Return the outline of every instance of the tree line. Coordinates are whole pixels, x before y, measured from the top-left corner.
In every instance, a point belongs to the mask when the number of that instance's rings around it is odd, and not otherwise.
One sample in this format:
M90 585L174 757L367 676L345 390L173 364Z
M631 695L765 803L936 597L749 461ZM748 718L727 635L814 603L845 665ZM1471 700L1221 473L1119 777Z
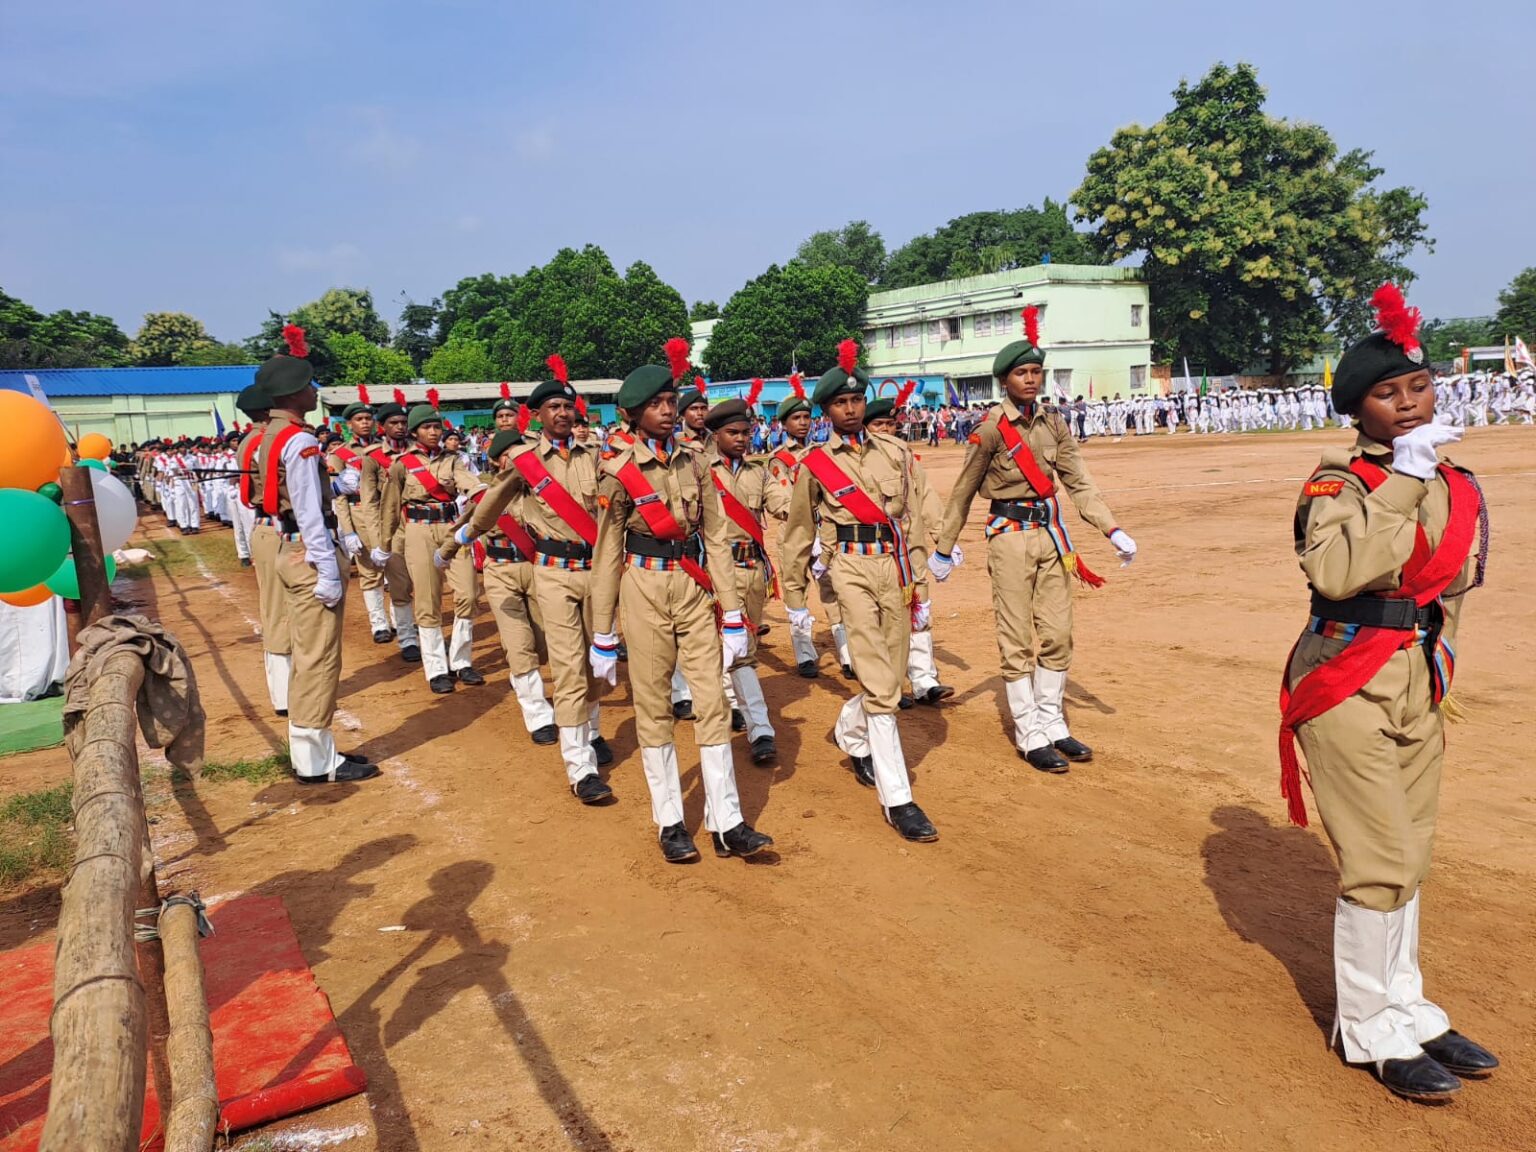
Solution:
M862 219L807 237L792 256L745 283L724 305L698 300L691 307L643 261L619 272L599 246L560 249L548 263L519 274L469 276L426 303L404 298L394 327L381 318L370 290L338 286L286 312L271 311L256 333L236 345L217 341L187 313L151 312L130 339L111 318L87 312L42 313L0 290L0 367L251 364L279 349L285 321L305 327L322 384L387 384L422 378L432 383L538 378L550 351L561 351L575 378L621 377L695 320L716 320L701 368L719 380L819 369L833 362L838 341L859 335L870 292L1050 263L1137 263L1150 287L1154 309L1154 359L1165 364L1185 357L1223 374L1258 366L1275 375L1370 330L1369 294L1383 281L1411 282L1410 255L1434 247L1423 220L1428 201L1411 187L1386 187L1369 151L1343 151L1319 125L1273 117L1253 66L1217 64L1198 83L1179 82L1170 111L1153 125L1122 128L1088 159L1084 179L1067 201L963 215L888 252L881 234ZM1496 316L1433 320L1424 329L1430 358L1448 360L1467 344L1501 343L1506 333L1536 337L1536 271L1526 268L1500 295Z

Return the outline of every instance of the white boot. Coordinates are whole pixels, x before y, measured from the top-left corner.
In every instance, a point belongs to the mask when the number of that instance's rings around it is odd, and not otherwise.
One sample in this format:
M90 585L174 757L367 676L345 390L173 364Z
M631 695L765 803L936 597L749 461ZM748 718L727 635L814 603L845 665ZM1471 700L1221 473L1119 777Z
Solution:
M1413 1018L1413 1037L1421 1044L1445 1033L1450 1027L1448 1016L1442 1009L1425 998L1418 954L1420 914L1420 894L1416 894L1402 910L1405 920L1400 946L1393 968L1390 994L1394 1004L1407 1010Z
M659 829L682 823L684 819L683 800L674 744L668 744L657 748L642 748L642 764L652 800L653 818Z
M469 618L455 617L452 626L448 654L449 668L455 671L472 667L473 620Z
M280 712L286 712L288 708L289 682L291 675L291 655L264 652L265 676L273 709Z
M1067 670L1053 670L1036 666L1033 683L1038 737L1032 743L1032 747L1041 747L1067 738L1070 734L1063 712L1063 699L1067 678Z
M375 633L387 631L390 627L385 607L385 593L383 587L375 587L363 591L362 595L370 625L370 630Z
M739 706L747 719L748 727L747 735L750 742L765 736L773 737L775 733L769 717L768 709L755 668L749 666L735 669L729 675L735 686L735 696L740 702Z
M920 697L939 684L933 649L933 639L931 631L926 630L919 632L913 632L910 637L907 671L914 696Z
M310 778L326 776L346 761L337 751L333 735L330 729L301 728L290 724L288 730L290 760L297 775Z
M849 756L860 757L870 756L867 717L864 707L864 694L858 694L847 701L841 709L834 727L834 738L838 747Z
M790 633L794 658L797 665L808 663L815 664L817 660L817 654L813 638L809 633L799 633L791 629Z
M418 631L414 615L414 607L410 602L393 604L394 625L397 635L397 640L401 649L419 645Z
M687 683L679 667L675 666L671 678L671 701L674 705L684 700L691 700L691 694Z
M585 724L573 727L560 727L559 732L561 754L566 768L569 784L574 785L584 777L598 773L598 767L595 754L590 745ZM649 768L646 775L649 781Z
M419 637L423 672L429 682L435 677L448 674L450 670L444 637L440 627L432 626L420 630Z
M1004 682L1010 713L1013 721L1015 746L1022 754L1045 746L1047 742L1038 724L1032 678L1027 676L1018 680Z
M700 746L701 774L705 793L704 828L711 832L726 832L743 822L731 753L731 746L727 744Z
M545 697L543 681L537 668L524 674L511 676L510 681L518 702L525 726L530 733L554 723L554 712L551 702Z
M852 663L848 645L846 629L841 623L832 626L833 641L840 665L850 667Z
M903 752L894 714L867 714L866 721L867 725L869 754L872 758L877 790L882 807L887 809L912 802L912 794Z
M1407 1007L1394 1003L1392 983L1398 958L1406 954L1405 931L1408 918L1404 907L1385 914L1339 899L1335 909L1334 958L1337 998L1334 1037L1342 1036L1345 1060L1361 1065L1392 1059L1411 1059L1422 1053L1415 1032L1414 1014Z

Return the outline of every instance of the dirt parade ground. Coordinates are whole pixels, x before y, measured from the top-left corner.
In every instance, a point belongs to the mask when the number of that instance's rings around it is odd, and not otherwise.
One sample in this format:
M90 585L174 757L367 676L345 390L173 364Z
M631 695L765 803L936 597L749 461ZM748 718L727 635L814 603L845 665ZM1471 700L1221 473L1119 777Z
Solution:
M272 1148L689 1150L1070 1149L1516 1150L1536 1148L1536 801L1531 653L1536 650L1536 428L1473 428L1452 456L1478 472L1493 516L1488 585L1467 597L1454 690L1469 719L1451 727L1435 863L1423 900L1426 989L1460 1028L1502 1056L1504 1069L1441 1109L1401 1102L1329 1051L1335 865L1320 828L1289 828L1278 792L1276 698L1281 664L1306 616L1305 585L1291 549L1291 509L1323 447L1352 433L1153 437L1088 445L1086 457L1111 506L1142 551L1127 570L1085 524L1078 542L1108 585L1076 596L1076 654L1067 695L1073 729L1098 755L1061 778L1036 772L1015 755L1006 730L978 501L964 539L968 562L935 591L934 629L941 677L958 691L944 706L903 712L899 722L918 800L942 832L936 845L906 845L830 740L835 712L856 688L840 676L820 619L821 679L795 677L782 605L771 605L763 683L779 731L780 766L752 768L737 736L737 771L747 820L778 841L766 858L667 866L658 853L623 672L603 711L617 804L585 809L569 795L557 747L534 747L522 726L489 615L477 620L476 663L490 683L435 699L418 668L371 641L356 583L350 588L338 740L381 761L383 778L355 786L171 780L147 754L161 884L223 899L245 890L280 895L369 1085L367 1095L298 1119ZM143 535L163 560L117 593L164 622L192 653L209 719L209 758L263 757L281 748L286 729L266 705L252 571L237 567L227 531L179 540L152 516ZM0 948L52 930L56 884L0 896ZM4 762L5 793L65 780L68 762L59 748ZM689 723L677 725L689 826L698 829L703 801ZM962 452L951 445L921 452L941 494L954 482Z

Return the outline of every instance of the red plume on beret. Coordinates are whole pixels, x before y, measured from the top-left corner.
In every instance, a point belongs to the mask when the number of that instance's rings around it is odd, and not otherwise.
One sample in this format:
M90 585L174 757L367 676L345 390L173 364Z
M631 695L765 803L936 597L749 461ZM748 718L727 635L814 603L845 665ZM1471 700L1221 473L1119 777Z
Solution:
M789 377L789 384L796 398L803 400L807 399L803 374L796 372Z
M700 375L694 375L694 386L700 396L707 396L707 392L708 386L706 380Z
M753 378L746 399L746 404L748 408L754 407L757 403L761 395L764 388L764 380L761 378Z
M426 392L426 400L436 411L439 407L440 394L437 388L428 388Z
M665 342L664 348L674 380L679 380L686 376L690 368L690 346L686 339L679 337L672 337Z
M504 381L500 383L499 389L501 398L505 400L511 398L510 383Z
M525 402L520 404L517 419L517 427L520 434L526 434L531 423L532 419L532 412Z
M394 387L392 396L394 403L404 408L407 403L405 395L402 388Z
M852 376L857 366L859 351L856 341L852 339L846 339L839 343L837 350L839 367L847 374Z
M365 405L370 403L369 395L365 384L360 383L357 387L359 402Z
M1417 335L1422 318L1420 309L1408 307L1401 289L1391 282L1382 284L1371 297L1371 303L1376 310L1376 324L1389 341L1401 347L1406 354L1420 347Z
M588 414L588 405L583 397L578 396L575 400L574 405L575 410L578 416L582 418L586 418Z
M295 357L302 358L307 356L309 350L304 329L294 324L286 324L282 330L282 334L287 346L287 354Z
M562 384L569 384L569 372L567 364L559 353L553 353L546 360L546 364L551 371L555 380Z
M904 384L897 392L894 403L895 408L900 408L904 407L917 387L917 381L909 379Z
M1025 337L1032 346L1039 347L1039 307L1031 305L1023 309L1021 314L1023 319Z

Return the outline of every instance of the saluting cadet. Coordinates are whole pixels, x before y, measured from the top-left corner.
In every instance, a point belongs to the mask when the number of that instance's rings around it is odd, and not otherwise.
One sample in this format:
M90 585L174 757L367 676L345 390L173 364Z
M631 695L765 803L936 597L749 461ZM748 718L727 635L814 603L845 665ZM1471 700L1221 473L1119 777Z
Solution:
M534 442L510 449L502 473L480 501L468 525L459 529L454 539L461 544L490 532L512 506L531 540L536 557L532 586L544 627L554 691L554 722L571 791L583 804L598 804L613 794L597 770L613 761L613 753L599 732L601 683L591 676L587 654L592 641L591 575L593 548L597 536L598 456L595 447L575 441L572 429L580 399L570 385L564 359L557 354L546 360L552 375L535 388L522 415L526 427L535 411L542 429Z
M1081 517L1107 536L1125 566L1135 558L1136 544L1117 524L1083 463L1078 445L1061 414L1037 402L1044 378L1045 351L1039 345L1038 310L1032 306L1023 311L1026 337L1002 348L992 368L1006 395L969 437L967 454L951 496L930 567L937 580L944 581L961 558L952 554L978 491L990 502L985 534L1003 676L1013 724L1015 746L1030 764L1043 772L1064 773L1070 761L1091 761L1092 749L1071 736L1062 703L1072 652L1072 576L1093 587L1103 582L1085 566L1072 544L1056 492L1058 481L1066 487Z
M304 426L304 417L317 407L318 395L302 329L290 324L283 329L289 352L273 356L258 369L254 385L270 402L268 424L257 453L256 478L263 514L273 519L279 537L276 572L293 641L288 737L292 766L300 783L351 782L378 776L380 770L364 757L339 753L331 729L341 668L341 634L345 589L345 558L334 537L335 519L331 512L332 481L327 474L319 442ZM357 475L349 470L335 481L341 492L356 485Z
M411 580L423 669L432 693L452 694L456 681L471 685L484 684L484 676L472 665L473 617L477 601L477 574L470 554L457 555L445 568L454 600L451 639L445 647L441 619L443 570L438 568L438 550L450 540L459 513L458 500L484 487L458 456L440 451L444 423L436 407L436 389L428 389L429 403L411 407L406 426L415 442L395 459L384 490L381 517L384 534L393 540L403 532L403 549Z
M1419 959L1420 888L1429 870L1444 749L1442 701L1449 689L1462 594L1481 584L1488 537L1483 497L1472 475L1441 457L1437 449L1460 438L1461 428L1435 423L1435 395L1418 332L1419 314L1390 283L1373 294L1378 330L1346 350L1333 379L1332 404L1361 424L1354 447L1328 450L1301 495L1294 522L1297 552L1311 589L1311 618L1290 657L1281 698L1282 787L1293 821L1305 826L1306 812L1292 733L1300 740L1319 813L1338 858L1341 888L1335 911L1334 957L1337 998L1335 1032L1350 1063L1371 1065L1388 1090L1415 1100L1443 1100L1461 1089L1460 1076L1488 1076L1499 1064L1490 1052L1450 1029L1447 1014L1424 995Z
M408 450L408 419L402 390L395 388L393 401L379 406L374 415L380 438L364 452L360 470L359 504L354 507L354 524L368 549L369 558L374 569L383 573L390 611L402 660L407 663L420 663L422 658L414 609L414 588L405 558L403 521L387 536L383 524L384 495L394 462ZM375 642L383 642L375 632Z
M257 454L265 437L271 402L264 390L253 383L238 395L236 405L251 421L251 427L237 448L237 461L240 472L239 502L250 515L249 545L258 591L258 606L262 635L264 674L272 707L278 716L287 716L292 662L292 646L282 587L276 569L279 541L275 518L258 507L261 491L256 481Z
M705 420L711 435L711 479L719 494L727 522L726 534L747 630L747 653L726 669L745 724L753 764L770 764L777 756L775 733L757 674L758 631L764 621L767 598L777 583L767 548L763 518L773 510L787 511L789 493L771 480L762 462L747 460L753 417L753 408L762 391L764 381L755 378L746 400L730 399L712 407Z
M849 755L858 782L876 788L886 820L908 841L934 841L939 834L913 798L896 722L911 627L927 625L928 606L914 603L914 570L924 560L923 477L914 470L911 450L904 442L864 430L868 375L857 365L858 347L849 339L839 345L839 363L820 377L812 397L833 425L827 442L808 451L800 461L785 529L783 592L792 627L807 632L813 622L805 601L813 542L819 534L848 634L854 670L861 690L841 710L833 733L840 748Z
M672 668L682 667L695 694L696 726L704 794L704 821L718 856L751 856L772 845L772 838L753 829L742 816L733 766L727 705L720 673L748 654L748 638L728 546L725 515L701 448L676 439L678 380L687 372L687 342L675 337L666 345L672 368L646 364L627 375L616 397L633 437L603 460L599 481L599 518L592 582L594 636L589 654L594 675L612 685L616 680L615 617L620 608L626 621L637 736L664 859L675 864L696 859L699 854L686 826L668 690Z
M357 564L361 589L373 639L376 644L387 644L396 637L386 608L383 570L373 562L371 551L364 541L363 526L364 515L357 511L362 501L361 472L367 453L375 447L375 412L369 403L365 386L358 385L359 400L345 408L342 415L353 436L352 443L334 442L326 461L334 476L347 468L358 472L359 488L356 493L339 499L335 506L343 549Z

